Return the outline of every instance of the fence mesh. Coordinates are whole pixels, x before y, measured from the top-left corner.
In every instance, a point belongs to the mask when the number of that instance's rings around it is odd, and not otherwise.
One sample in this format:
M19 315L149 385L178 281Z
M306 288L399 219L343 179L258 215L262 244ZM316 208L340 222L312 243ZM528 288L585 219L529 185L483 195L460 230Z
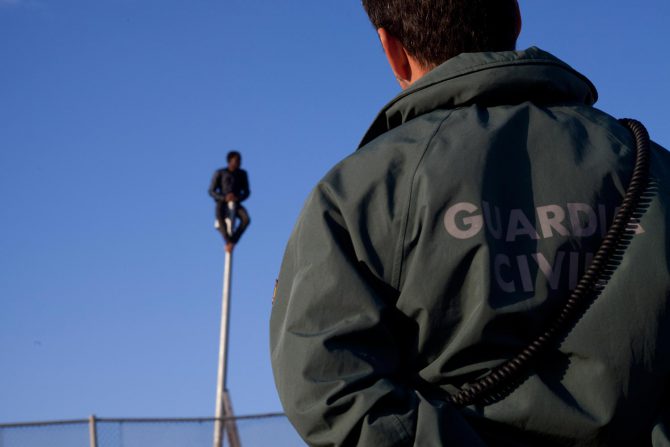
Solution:
M213 447L214 419L95 419L95 426L97 434L97 447ZM15 424L0 424L0 447L93 447L90 435L91 421L75 421ZM305 445L296 433L283 414L234 418L242 447L265 447L269 445L280 447L301 447ZM224 446L229 447L227 436L224 432Z
M89 428L88 421L72 421L72 422L33 424L16 424L9 426L0 426L0 447L31 447L36 446L73 447L89 447Z

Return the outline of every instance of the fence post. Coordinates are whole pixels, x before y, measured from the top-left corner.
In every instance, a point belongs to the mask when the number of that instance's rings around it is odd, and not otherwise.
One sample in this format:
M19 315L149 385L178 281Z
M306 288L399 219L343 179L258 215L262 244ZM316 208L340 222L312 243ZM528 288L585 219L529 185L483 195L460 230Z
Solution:
M95 415L91 415L89 418L89 423L90 443L90 447L98 447L97 436L97 424Z

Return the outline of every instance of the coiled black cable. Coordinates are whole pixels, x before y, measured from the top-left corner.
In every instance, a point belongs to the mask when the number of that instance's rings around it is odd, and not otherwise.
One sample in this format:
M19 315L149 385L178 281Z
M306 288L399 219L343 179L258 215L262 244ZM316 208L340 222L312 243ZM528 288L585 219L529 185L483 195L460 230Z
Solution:
M457 406L465 406L478 403L502 391L509 393L518 386L523 374L540 353L547 349L566 330L577 320L589 299L593 299L593 290L604 285L603 273L617 247L620 245L647 184L649 167L649 150L650 142L647 130L640 122L632 119L623 119L619 121L628 128L634 136L636 145L636 161L632 176L622 204L617 212L609 229L591 263L568 299L545 331L535 339L515 357L494 368L485 376L469 384L463 389L447 398L449 402Z

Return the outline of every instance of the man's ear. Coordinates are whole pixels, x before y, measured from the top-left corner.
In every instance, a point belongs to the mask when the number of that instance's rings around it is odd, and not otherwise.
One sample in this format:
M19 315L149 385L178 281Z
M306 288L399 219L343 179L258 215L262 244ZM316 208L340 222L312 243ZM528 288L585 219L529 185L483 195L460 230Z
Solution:
M379 28L377 31L386 56L390 66L398 82L403 89L407 88L412 83L412 66L408 55L405 48L397 38L390 34L383 28Z
M515 10L516 9L515 13L516 17L515 16L516 22L516 30L515 28L517 40L521 32L522 26L522 19L520 9L518 2L518 1L515 2L516 6Z

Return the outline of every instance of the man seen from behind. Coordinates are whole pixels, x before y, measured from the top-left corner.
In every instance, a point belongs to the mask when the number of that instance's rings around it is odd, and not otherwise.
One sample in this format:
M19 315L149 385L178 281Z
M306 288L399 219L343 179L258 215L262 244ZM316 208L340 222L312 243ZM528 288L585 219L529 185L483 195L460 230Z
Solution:
M286 248L271 316L271 353L276 385L287 415L304 440L311 446L434 446L457 447L500 446L670 446L670 273L670 155L652 142L647 186L613 267L579 318L529 366L520 380L506 382L498 394L459 406L452 398L487 377L493 368L514 357L549 326L593 259L631 181L637 143L626 126L593 106L598 97L594 84L573 68L540 48L515 49L522 22L516 0L362 0L402 91L375 118L357 151L333 167L310 194Z

